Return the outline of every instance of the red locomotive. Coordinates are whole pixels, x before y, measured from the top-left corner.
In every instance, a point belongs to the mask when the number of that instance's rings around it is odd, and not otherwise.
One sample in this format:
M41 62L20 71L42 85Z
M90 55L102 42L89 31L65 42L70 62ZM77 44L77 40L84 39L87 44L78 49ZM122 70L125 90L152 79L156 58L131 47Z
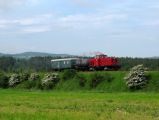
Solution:
M102 54L100 55L96 55L96 57L94 58L89 59L89 68L93 70L95 69L96 70L109 70L113 69L116 70L120 68L120 66L118 62L117 58L113 57L107 57L106 55Z
M120 67L119 63L117 59L118 58L112 57L108 57L107 55L101 54L99 55L97 55L93 58L85 59L87 58L80 58L76 61L75 68L77 69L79 69L88 70L86 69L91 70L118 70Z

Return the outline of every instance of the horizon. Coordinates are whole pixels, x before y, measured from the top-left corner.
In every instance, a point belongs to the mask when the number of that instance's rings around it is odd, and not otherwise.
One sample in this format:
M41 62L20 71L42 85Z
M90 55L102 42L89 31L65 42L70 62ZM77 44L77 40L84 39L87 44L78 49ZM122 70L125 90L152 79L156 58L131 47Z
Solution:
M36 53L49 54L53 54L57 55L55 54L60 55L65 55L76 56L80 56L83 57L81 56L89 57L93 57L98 54L93 53L89 54L90 53L80 54L76 54L62 53L54 53L44 52L40 52L36 51L38 52L30 51L26 51L26 52L12 53L4 53L0 52L0 54L9 55L17 55L27 53ZM129 58L159 58L159 56L152 56L142 57L138 56L140 57L126 56L116 56L105 54L106 55L109 57L116 57L123 58L121 57L126 58L128 57Z
M109 56L126 57L159 57L159 18L158 14L159 10L159 1L155 0L115 0L111 1L93 0L62 0L57 1L53 0L52 1L48 0L0 0L0 53L10 54L14 54L21 53L29 51L46 53L61 54L81 55L86 54L92 54L98 51L105 54Z

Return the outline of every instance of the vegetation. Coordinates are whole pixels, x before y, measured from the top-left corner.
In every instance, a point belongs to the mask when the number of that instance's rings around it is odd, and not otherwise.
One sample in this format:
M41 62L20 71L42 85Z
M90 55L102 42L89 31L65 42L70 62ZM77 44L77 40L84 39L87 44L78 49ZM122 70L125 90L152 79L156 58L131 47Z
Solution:
M150 94L144 93L107 93L85 92L59 92L54 91L46 92L36 91L32 92L12 90L0 90L1 99L0 100L0 119L3 120L137 120L135 119L144 120L155 120L159 119L159 93L148 93Z
M20 76L21 81L27 81L29 79L30 75L29 73L23 72L25 73L21 73Z
M146 85L148 81L148 79L146 77L145 73L145 69L143 65L138 65L134 67L130 70L130 71L128 75L124 78L126 81L127 86L131 89L141 89L146 86Z
M94 73L90 76L91 78L90 86L93 88L97 87L97 85L104 81L106 81L111 82L113 78L109 75L111 74L106 73L104 74L98 73L100 72L96 72Z
M30 76L29 80L31 81L35 81L40 79L40 75L36 73L32 73Z
M29 74L30 76L26 78L29 78L24 80L20 79L23 78L20 76L25 75L26 77L26 74L21 73L17 74L13 73L3 74L5 73L0 74L0 86L1 88L14 87L14 89L28 89L30 90L35 89L40 90L45 89L49 89L61 91L89 91L110 92L129 92L130 90L126 83L127 81L124 80L124 77L129 73L124 71L119 71L113 72L115 71L111 71L105 72L107 71L93 72L76 72L75 76L68 79L69 78L68 76L66 81L63 77L63 76L65 72L64 70L64 72L60 72L57 76L58 77L53 76L58 73L43 73L45 72L39 73L35 73ZM142 89L135 89L133 90L140 91L151 91L158 92L159 90L159 73L158 71L154 72L146 72L145 77L149 80ZM10 78L7 77L10 76Z
M8 80L9 80L8 76L7 76L3 73L0 72L0 88L7 88L8 86Z
M42 80L41 82L43 83L41 83L44 89L52 89L54 86L55 88L55 86L59 81L59 75L54 73L55 74L46 74Z
M0 69L1 71L10 72L42 72L47 72L51 71L51 59L61 58L59 57L34 57L27 59L18 59L11 57L0 57ZM119 70L126 71L135 66L139 64L142 64L147 68L152 71L152 70L154 71L159 70L159 58L118 58L121 65L121 69Z
M157 92L159 92L159 71L155 71L147 72L144 75L145 78L149 80L147 84L141 89L134 89L138 92L133 92L127 87L126 82L123 78L129 73L124 71L112 71L82 72L77 72L73 70L67 70L62 72L56 73L48 72L26 73L26 72L8 73L4 74L2 71L0 74L0 88L7 88L9 85L14 87L7 89L0 89L0 119L5 120L50 120L48 119L57 120L86 120L84 119L93 120L122 120L132 120L136 119L143 120L159 119L159 101L158 103L159 95ZM138 76L140 69L136 74L138 77L144 77L141 74ZM149 75L149 78L145 77Z
M77 73L76 70L71 69L69 70L64 70L62 73L62 78L63 80L67 80L71 79L75 77Z
M82 73L77 73L75 77L75 78L81 87L84 87L86 83L87 80L86 79L85 75Z
M159 70L159 58L135 58L125 57L127 58L121 57L123 58L117 58L119 59L119 63L120 63L122 67L121 66L121 70L127 71L131 69L133 67L137 65L142 64L147 68L149 69L147 70L154 71Z
M12 74L10 77L9 82L9 86L14 87L19 84L20 84L21 80L22 82L20 75L18 74Z

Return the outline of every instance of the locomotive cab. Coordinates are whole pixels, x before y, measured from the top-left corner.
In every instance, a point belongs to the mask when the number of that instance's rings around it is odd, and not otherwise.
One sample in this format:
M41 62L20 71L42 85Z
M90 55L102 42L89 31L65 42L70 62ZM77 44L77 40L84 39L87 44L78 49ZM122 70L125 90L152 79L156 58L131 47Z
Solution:
M102 54L100 55L96 55L95 58L106 58L108 56L106 55Z

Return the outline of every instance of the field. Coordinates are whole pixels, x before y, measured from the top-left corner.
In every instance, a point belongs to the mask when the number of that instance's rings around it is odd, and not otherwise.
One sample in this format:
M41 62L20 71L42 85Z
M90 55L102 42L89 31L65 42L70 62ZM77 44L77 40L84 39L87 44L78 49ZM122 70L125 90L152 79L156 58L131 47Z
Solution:
M51 91L26 91L7 89L9 90L0 90L0 120L137 120L135 119L142 120L159 120L159 93L143 93L139 92L133 93L105 93L85 91L86 92L67 92Z

